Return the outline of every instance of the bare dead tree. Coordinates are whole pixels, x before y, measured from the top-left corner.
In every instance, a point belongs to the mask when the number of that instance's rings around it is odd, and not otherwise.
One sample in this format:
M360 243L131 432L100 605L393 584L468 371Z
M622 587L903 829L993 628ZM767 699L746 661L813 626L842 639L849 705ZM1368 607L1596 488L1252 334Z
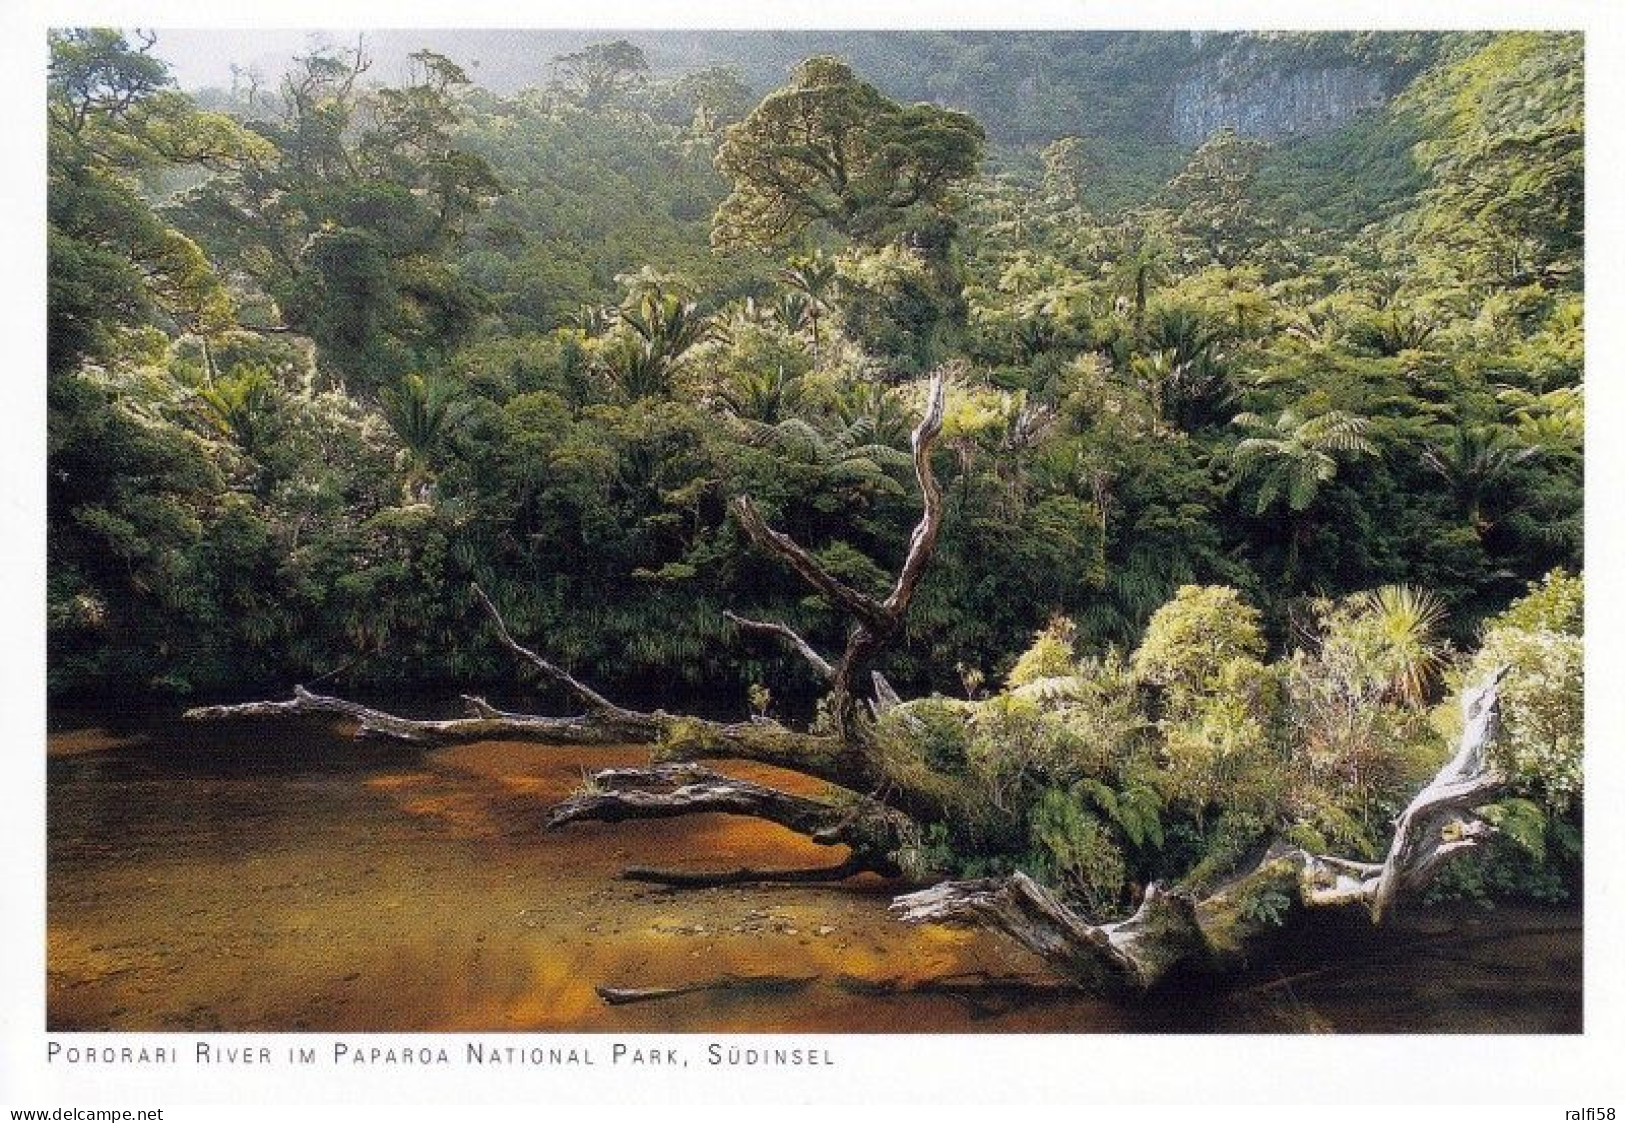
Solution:
M940 372L929 383L924 414L911 435L912 464L922 495L922 511L893 587L883 600L853 588L834 575L789 534L773 529L747 495L734 501L733 512L755 546L777 558L852 618L842 654L831 661L785 624L725 614L740 629L774 636L799 653L829 686L826 726L799 731L762 716L736 724L622 707L514 638L499 608L477 584L472 590L500 644L583 707L576 716L554 717L499 711L480 698L464 696L467 716L433 721L402 717L295 686L292 699L194 708L185 716L197 720L331 714L355 722L357 736L388 739L418 748L497 737L558 744L651 744L655 761L650 768L610 770L591 779L586 789L554 810L553 827L586 820L612 821L721 811L768 819L829 845L845 845L849 854L831 866L801 871L629 871L644 879L687 885L759 880L837 879L862 872L899 873L897 854L917 832L916 819L941 814L941 798L930 790L911 790L887 775L874 743L872 715L899 703L896 694L873 667L878 655L898 634L936 544L942 517L942 494L931 465L931 449L942 428L946 388ZM824 780L839 790L829 802L791 796L692 766L694 761L731 759L776 765ZM865 700L860 689L871 682L875 695Z
M732 509L755 547L779 560L851 618L843 652L830 660L786 624L725 614L739 629L773 638L800 654L828 686L824 724L800 731L761 716L738 724L622 707L515 638L496 604L478 585L472 590L502 646L580 704L580 714L558 717L502 712L477 697L465 697L467 716L440 720L409 719L295 686L293 699L193 708L190 719L261 718L317 713L353 721L357 734L422 747L481 739L522 739L551 744L647 744L654 747L650 766L602 770L552 812L547 826L718 813L757 817L846 852L825 866L786 870L627 870L625 876L672 886L840 880L866 871L896 877L927 824L949 822L962 795L945 774L907 777L890 768L875 735L875 716L902 704L874 664L899 631L937 542L944 506L930 457L944 419L945 383L941 372L933 377L910 447L923 507L890 593L882 599L848 586L785 532L773 529L748 497L737 498ZM1000 932L1033 951L1070 984L1104 995L1147 991L1175 972L1225 971L1257 951L1304 909L1360 907L1379 925L1428 885L1448 860L1482 846L1494 829L1476 810L1504 791L1507 782L1490 753L1499 729L1498 674L1464 695L1465 727L1458 752L1401 814L1387 859L1376 865L1277 845L1254 867L1201 899L1181 890L1152 884L1136 913L1124 920L1096 925L1028 876L947 882L896 898L892 909L903 922L980 926ZM697 762L740 759L770 764L824 780L833 788L827 799L795 795L729 776Z

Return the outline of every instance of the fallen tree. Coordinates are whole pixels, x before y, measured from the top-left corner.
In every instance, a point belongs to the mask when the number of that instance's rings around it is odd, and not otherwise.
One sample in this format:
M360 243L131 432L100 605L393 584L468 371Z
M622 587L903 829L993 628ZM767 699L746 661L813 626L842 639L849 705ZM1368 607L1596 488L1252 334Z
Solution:
M1312 854L1301 849L1274 845L1255 866L1200 899L1153 883L1133 916L1115 923L1094 925L1027 875L946 883L896 898L891 909L904 922L984 927L999 931L1040 956L1056 972L1095 994L1121 994L1151 989L1175 973L1224 973L1244 963L1278 937L1295 912L1309 909L1362 908L1377 925L1389 920L1402 901L1422 893L1449 861L1483 845L1495 830L1477 811L1506 790L1507 780L1490 753L1500 727L1499 683L1505 669L1462 696L1464 727L1457 752L1401 813L1385 862L1377 864Z
M830 864L803 869L698 871L631 869L626 877L677 887L763 882L832 881L867 872L894 878L906 870L929 826L952 822L967 793L954 777L926 768L899 768L876 735L879 718L903 704L874 665L898 634L937 543L944 502L930 457L943 423L946 384L940 372L930 380L923 416L911 436L912 463L923 507L894 583L883 600L845 584L787 533L772 529L747 495L736 499L732 511L753 544L788 567L850 618L844 650L832 660L785 624L725 613L741 632L770 637L800 654L828 688L818 723L801 731L764 717L732 723L620 706L515 639L496 604L477 585L471 589L503 647L581 704L581 713L561 717L508 713L466 695L467 716L437 720L409 719L295 686L292 699L195 708L186 717L199 720L333 714L355 722L356 733L421 748L497 737L557 744L649 744L653 750L649 767L602 770L550 814L548 826L719 813L763 818L837 850ZM1500 725L1496 676L1464 695L1465 727L1457 754L1404 810L1385 861L1378 865L1276 845L1259 863L1203 897L1152 883L1132 917L1095 925L1050 890L1019 871L1007 878L949 881L897 898L893 910L904 922L979 926L1000 932L1039 955L1063 980L1100 994L1147 991L1175 973L1226 971L1263 949L1295 914L1307 909L1362 908L1379 924L1427 886L1449 860L1483 845L1494 829L1478 811L1507 787L1489 752ZM701 766L702 759L767 763L825 781L831 790L827 799L793 795Z
M662 818L704 813L737 814L771 821L827 846L848 846L848 856L831 867L774 871L745 869L714 873L692 873L635 868L625 871L626 878L682 886L715 885L747 882L840 880L866 871L894 877L901 872L895 857L911 826L907 818L875 799L851 800L847 806L785 793L690 763L635 769L606 769L594 775L589 788L556 807L548 818L548 829L586 820L613 822L644 818Z
M478 585L471 589L502 645L583 706L577 715L557 717L501 712L480 698L465 696L467 717L433 720L406 718L295 686L292 699L199 707L185 713L191 720L258 719L329 713L355 722L356 734L422 748L499 737L562 744L650 744L655 762L647 769L617 769L594 776L582 792L553 811L550 825L721 812L763 818L849 852L833 865L806 870L628 871L639 879L683 886L769 880L829 880L865 872L898 875L900 850L918 833L918 824L943 815L942 795L929 784L911 788L887 773L872 736L874 717L899 703L896 693L874 667L877 656L897 636L937 542L943 511L943 496L931 465L932 448L942 428L946 390L942 373L929 382L923 416L911 434L912 461L923 507L893 586L883 599L855 589L831 573L789 535L771 528L747 495L735 500L732 511L752 543L788 566L851 618L843 652L831 661L785 624L725 614L743 632L771 636L799 652L828 687L820 726L800 731L765 717L734 723L621 707L514 638L497 606ZM838 792L830 801L791 796L688 765L699 760L744 760L787 768L825 781Z

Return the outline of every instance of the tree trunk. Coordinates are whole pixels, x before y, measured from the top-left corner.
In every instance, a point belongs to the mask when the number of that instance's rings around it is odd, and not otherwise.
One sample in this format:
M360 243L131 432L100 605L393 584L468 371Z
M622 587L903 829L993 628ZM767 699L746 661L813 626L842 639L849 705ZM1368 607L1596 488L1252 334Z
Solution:
M706 886L766 881L793 882L840 880L866 871L894 877L900 872L895 855L910 836L912 824L905 816L873 800L857 797L845 806L793 795L691 764L603 770L590 779L589 787L556 807L546 823L550 831L571 823L593 820L607 822L712 813L735 814L771 821L828 846L846 846L850 853L835 865L794 870L670 871L636 869L625 871L626 878L678 886Z
M1387 857L1382 865L1314 855L1297 848L1272 847L1258 865L1201 898L1153 884L1135 914L1124 921L1094 925L1022 872L1005 879L948 882L895 899L891 908L904 922L983 927L999 931L1040 956L1050 967L1082 989L1107 996L1147 991L1175 973L1226 973L1266 948L1305 909L1363 907L1376 925L1390 920L1398 902L1423 890L1450 859L1482 846L1494 829L1474 811L1506 790L1506 780L1489 755L1500 728L1498 685L1505 668L1463 696L1465 725L1458 751L1402 813Z
M296 684L292 699L196 707L185 711L184 718L197 721L254 718L274 718L318 714L338 715L356 723L356 737L399 741L411 746L428 747L480 740L519 740L558 744L618 744L648 742L659 737L662 716L627 712L617 715L586 715L558 717L510 713L495 709L479 697L462 696L469 715L463 718L424 720L401 717L340 698L316 694Z

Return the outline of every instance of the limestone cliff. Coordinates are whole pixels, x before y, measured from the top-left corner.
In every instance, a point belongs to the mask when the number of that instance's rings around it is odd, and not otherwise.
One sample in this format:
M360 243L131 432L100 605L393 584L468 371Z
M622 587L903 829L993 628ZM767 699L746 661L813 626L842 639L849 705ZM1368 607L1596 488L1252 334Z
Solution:
M1316 133L1341 126L1362 112L1381 107L1403 82L1394 71L1345 61L1286 69L1263 62L1255 45L1240 44L1204 60L1175 83L1170 98L1169 134L1176 142L1195 146L1221 128L1230 127L1245 136L1268 140Z

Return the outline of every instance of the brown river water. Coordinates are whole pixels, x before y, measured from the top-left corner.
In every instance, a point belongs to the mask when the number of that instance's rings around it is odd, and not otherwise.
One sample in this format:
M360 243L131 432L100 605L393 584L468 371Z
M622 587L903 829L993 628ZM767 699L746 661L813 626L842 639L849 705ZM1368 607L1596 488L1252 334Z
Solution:
M1577 1032L1581 1027L1581 929L1578 909L1455 909L1415 915L1393 932L1331 924L1224 987L1205 985L1124 1006L1059 991L1035 958L997 935L898 925L885 912L896 886L872 878L826 887L748 886L674 892L617 879L631 864L706 869L831 864L843 855L770 824L716 814L646 823L582 824L544 834L545 812L597 768L647 762L645 748L564 748L493 742L422 752L358 743L323 725L191 726L169 715L94 722L59 717L49 737L47 1018L50 1030L925 1032ZM709 988L627 1005L606 1005L595 987L660 988L696 985ZM818 784L767 768L729 763L727 771L816 795Z

